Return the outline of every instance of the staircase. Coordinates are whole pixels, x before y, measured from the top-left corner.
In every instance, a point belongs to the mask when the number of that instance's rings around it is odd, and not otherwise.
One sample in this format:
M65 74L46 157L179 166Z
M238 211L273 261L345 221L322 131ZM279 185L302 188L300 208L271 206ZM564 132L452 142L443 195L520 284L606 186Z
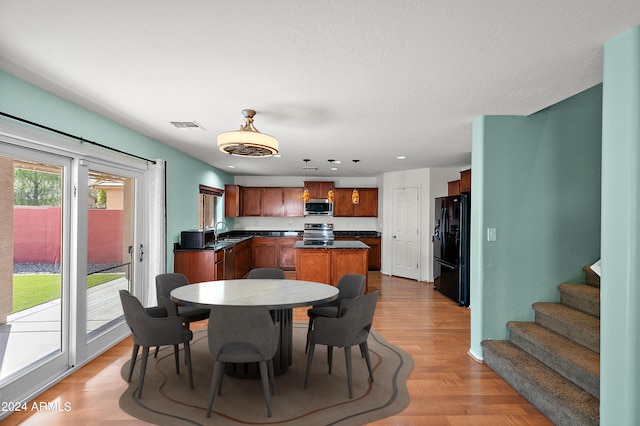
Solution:
M600 278L588 267L583 267L588 284L558 284L561 297L560 303L537 302L533 304L536 322L509 322L510 340L506 341L487 340L482 342L485 362L492 369L556 425L599 425L600 313Z

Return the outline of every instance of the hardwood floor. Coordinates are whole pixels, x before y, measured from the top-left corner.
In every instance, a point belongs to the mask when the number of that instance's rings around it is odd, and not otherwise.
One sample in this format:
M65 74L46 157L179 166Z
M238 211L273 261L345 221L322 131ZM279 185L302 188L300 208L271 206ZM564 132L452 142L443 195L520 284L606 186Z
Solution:
M369 291L380 290L380 295L373 327L389 341L410 353L414 361L414 368L408 380L408 386L411 398L409 406L399 414L371 423L378 425L552 425L549 421L485 365L474 361L467 353L470 342L469 330L470 310L459 306L433 289L433 285L369 272ZM127 386L120 376L120 368L129 358L133 342L128 338L29 403L27 412L16 412L3 421L3 425L51 425L76 424L105 426L147 424L129 416L119 409L118 399ZM49 412L32 410L33 403L57 402L63 407L68 402L71 408L69 412ZM307 321L306 308L294 309L294 321ZM191 327L205 326L204 322Z

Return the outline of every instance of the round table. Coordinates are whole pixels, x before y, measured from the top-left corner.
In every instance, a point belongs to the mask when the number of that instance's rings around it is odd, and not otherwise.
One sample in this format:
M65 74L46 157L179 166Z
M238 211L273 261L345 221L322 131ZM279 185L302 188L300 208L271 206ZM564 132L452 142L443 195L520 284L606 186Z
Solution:
M280 322L280 338L279 347L274 359L274 374L282 374L292 363L292 308L307 306L336 299L338 295L338 289L331 285L307 281L283 279L238 279L212 281L186 285L173 290L170 294L171 299L177 303L184 305L207 307L222 306L254 306L265 307L271 310L273 319ZM244 364L229 365L226 370L228 374L238 377L254 378L259 376L256 366Z

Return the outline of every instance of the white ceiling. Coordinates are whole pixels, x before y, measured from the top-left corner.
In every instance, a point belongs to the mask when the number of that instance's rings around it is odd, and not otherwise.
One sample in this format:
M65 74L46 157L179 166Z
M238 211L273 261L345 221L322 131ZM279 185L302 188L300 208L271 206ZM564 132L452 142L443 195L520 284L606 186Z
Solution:
M344 161L332 176L352 176L354 159L359 159L358 175L374 176L384 172L443 166L470 165L472 120L477 116L499 114L528 115L602 82L602 44L640 22L639 0L497 0L481 1L441 0L315 0L250 1L176 0L0 0L0 68L14 75L235 175L303 176L304 157L320 170L308 172L310 178L329 175L328 158ZM255 127L279 139L282 158L237 158L216 151L216 135L222 131L236 130L243 123L242 108L256 109ZM207 131L176 130L170 121L196 121Z

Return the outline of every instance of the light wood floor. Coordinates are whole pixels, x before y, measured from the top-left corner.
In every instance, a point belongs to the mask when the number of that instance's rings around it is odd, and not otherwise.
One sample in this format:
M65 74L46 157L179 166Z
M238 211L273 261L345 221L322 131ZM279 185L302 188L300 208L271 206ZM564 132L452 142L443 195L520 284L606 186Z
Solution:
M380 295L373 327L389 341L410 353L414 361L414 369L409 377L408 386L411 398L410 405L400 413L373 423L380 425L551 425L551 423L484 364L474 361L467 353L470 342L469 329L470 309L459 307L452 301L433 289L431 284L387 276L377 273L369 273L369 291L380 290ZM126 388L120 373L121 366L129 359L133 342L128 338L35 399L37 403L58 401L61 406L66 402L70 403L71 411L59 413L31 411L14 413L2 423L7 426L19 424L36 425L141 425L145 423L129 416L120 410L117 400ZM306 308L294 309L294 321L307 321Z

